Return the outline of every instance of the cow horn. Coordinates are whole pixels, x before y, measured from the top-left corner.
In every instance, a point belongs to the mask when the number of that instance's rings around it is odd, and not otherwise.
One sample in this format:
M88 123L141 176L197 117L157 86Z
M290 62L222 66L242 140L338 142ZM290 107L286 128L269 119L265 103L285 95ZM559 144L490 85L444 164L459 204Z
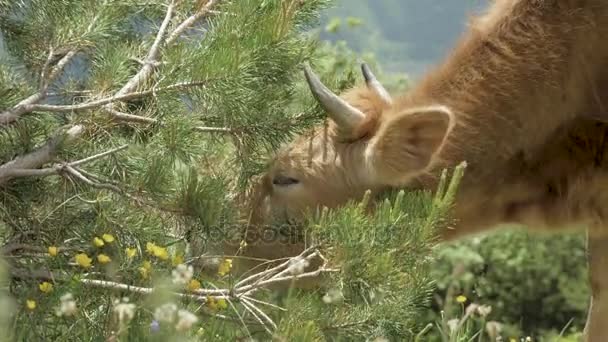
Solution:
M310 89L316 99L324 110L328 113L329 117L333 120L341 127L352 129L359 126L365 118L365 114L356 108L352 106L329 89L322 83L317 75L313 71L307 62L304 66L305 75Z
M361 64L361 69L366 83L368 87L378 95L385 103L390 105L392 102L392 98L388 92L377 79L373 73L368 65L365 62Z

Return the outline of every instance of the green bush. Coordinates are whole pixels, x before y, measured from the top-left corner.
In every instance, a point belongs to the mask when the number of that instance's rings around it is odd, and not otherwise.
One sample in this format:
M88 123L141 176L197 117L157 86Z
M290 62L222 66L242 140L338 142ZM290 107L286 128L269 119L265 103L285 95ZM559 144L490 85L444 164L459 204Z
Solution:
M537 234L514 229L495 232L445 244L438 247L437 252L438 259L432 275L437 280L434 304L429 314L429 321L440 321L440 310L444 311L445 321L462 314L463 308L472 303L491 306L493 311L486 317L486 321L497 321L503 324L504 332L513 334L520 333L524 336L539 337L545 331L582 330L585 322L589 292L585 252L585 235L572 233L551 235ZM457 303L456 297L461 295L467 298L465 303Z

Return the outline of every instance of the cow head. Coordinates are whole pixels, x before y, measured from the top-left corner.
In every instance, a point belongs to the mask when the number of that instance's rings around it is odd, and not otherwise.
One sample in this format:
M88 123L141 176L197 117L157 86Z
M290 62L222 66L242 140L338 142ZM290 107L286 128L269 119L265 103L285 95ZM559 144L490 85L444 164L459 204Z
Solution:
M304 71L310 90L330 119L327 125L321 125L300 136L278 152L260 184L257 199L266 222L283 222L297 219L310 210L325 206L333 208L362 197L367 190L378 191L388 187L403 186L430 167L453 125L453 116L448 108L437 105L409 108L397 105L364 62L361 67L365 83L355 87L338 96L328 89L306 63Z

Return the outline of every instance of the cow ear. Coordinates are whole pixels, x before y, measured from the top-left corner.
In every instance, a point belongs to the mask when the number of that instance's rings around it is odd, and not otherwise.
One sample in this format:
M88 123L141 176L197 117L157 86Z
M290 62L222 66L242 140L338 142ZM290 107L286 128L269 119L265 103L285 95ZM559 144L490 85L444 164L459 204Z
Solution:
M369 142L366 152L367 163L381 183L392 184L410 176L423 172L431 165L436 155L443 145L454 123L453 115L450 109L444 106L431 106L407 110L392 117L388 117L386 121L382 122L377 132Z

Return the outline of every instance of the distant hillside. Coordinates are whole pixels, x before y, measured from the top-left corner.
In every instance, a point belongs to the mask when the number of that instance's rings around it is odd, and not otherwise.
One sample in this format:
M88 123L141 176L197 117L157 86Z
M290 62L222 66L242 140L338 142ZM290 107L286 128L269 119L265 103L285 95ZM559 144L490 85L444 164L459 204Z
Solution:
M489 0L337 0L336 6L328 11L323 24L337 30L333 33L324 32L321 37L328 40L345 40L351 48L359 52L373 52L386 71L405 72L415 77L421 73L425 67L443 57L446 52L454 43L463 30L468 16L486 7Z

